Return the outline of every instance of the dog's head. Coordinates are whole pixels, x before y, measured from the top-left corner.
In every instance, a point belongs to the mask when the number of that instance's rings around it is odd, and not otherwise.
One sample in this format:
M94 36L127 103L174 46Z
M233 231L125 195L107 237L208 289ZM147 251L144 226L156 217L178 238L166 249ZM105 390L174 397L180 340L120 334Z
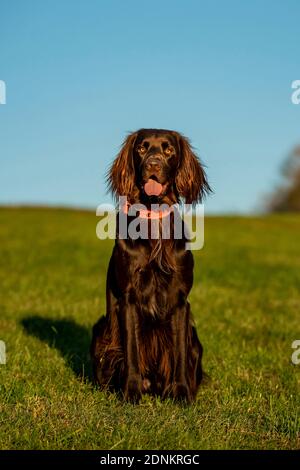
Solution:
M192 149L187 138L174 131L158 129L142 129L129 135L124 142L122 147L111 167L108 174L109 186L115 196L126 196L130 202L164 202L173 203L178 202L180 198L184 198L186 203L195 203L202 200L205 194L211 191L202 165Z

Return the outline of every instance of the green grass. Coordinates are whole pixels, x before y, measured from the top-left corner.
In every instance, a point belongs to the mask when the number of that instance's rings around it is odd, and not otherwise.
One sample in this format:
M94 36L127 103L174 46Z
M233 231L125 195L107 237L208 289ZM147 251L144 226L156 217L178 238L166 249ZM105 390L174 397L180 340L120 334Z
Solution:
M190 299L200 338L204 346L204 367L211 379L200 390L195 404L188 407L147 397L138 405L124 404L116 396L99 392L91 383L88 351L92 326L105 310L105 274L113 242L98 240L95 235L97 219L93 213L66 210L1 208L0 214L0 339L5 341L7 348L7 365L0 365L0 448L5 449L291 449L300 447L300 367L291 364L291 341L300 338L300 216L294 215L249 218L233 217L206 218L204 249L195 253L195 280Z

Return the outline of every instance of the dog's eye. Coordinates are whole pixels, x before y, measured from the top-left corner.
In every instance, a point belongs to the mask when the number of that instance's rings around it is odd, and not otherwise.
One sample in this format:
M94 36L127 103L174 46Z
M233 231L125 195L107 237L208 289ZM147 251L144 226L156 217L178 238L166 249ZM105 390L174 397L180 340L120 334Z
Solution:
M140 145L138 148L138 152L143 155L145 154L147 150L144 146Z
M173 151L172 147L167 147L164 151L164 152L167 156L171 155L172 151Z

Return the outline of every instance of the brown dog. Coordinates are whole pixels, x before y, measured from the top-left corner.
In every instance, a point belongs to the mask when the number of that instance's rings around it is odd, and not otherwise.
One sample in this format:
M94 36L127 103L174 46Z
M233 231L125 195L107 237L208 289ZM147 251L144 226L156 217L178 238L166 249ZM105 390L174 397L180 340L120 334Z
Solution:
M202 348L193 323L187 298L193 284L193 257L191 252L185 249L186 237L165 239L160 235L155 239L122 239L117 225L116 240L109 266L107 278L107 312L94 327L91 350L95 379L101 387L123 392L126 400L138 401L144 392L190 402L195 398L202 376ZM186 138L174 131L150 129L141 129L127 137L121 150L111 167L108 177L110 188L115 196L127 196L128 206L142 202L146 207L146 217L152 218L151 203L167 204L170 208L184 197L185 203L195 203L202 200L203 196L210 191L204 170ZM161 211L158 216L160 229L164 215ZM170 222L174 224L174 213L169 211Z

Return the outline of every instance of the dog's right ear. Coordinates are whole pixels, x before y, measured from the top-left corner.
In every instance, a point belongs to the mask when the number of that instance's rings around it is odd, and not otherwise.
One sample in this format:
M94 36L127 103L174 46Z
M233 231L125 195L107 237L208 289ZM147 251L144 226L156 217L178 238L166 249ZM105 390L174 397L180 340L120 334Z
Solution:
M178 140L181 157L181 162L176 175L176 187L179 195L184 198L187 204L195 204L202 201L205 195L210 193L211 189L208 182L204 168L199 159L193 150L187 138L180 134L176 133Z
M133 191L134 186L135 182L135 171L133 157L133 150L135 142L137 136L137 132L136 132L127 136L127 137L124 141L120 151L110 168L108 172L107 177L108 186L111 191L115 197L122 196L129 196Z

